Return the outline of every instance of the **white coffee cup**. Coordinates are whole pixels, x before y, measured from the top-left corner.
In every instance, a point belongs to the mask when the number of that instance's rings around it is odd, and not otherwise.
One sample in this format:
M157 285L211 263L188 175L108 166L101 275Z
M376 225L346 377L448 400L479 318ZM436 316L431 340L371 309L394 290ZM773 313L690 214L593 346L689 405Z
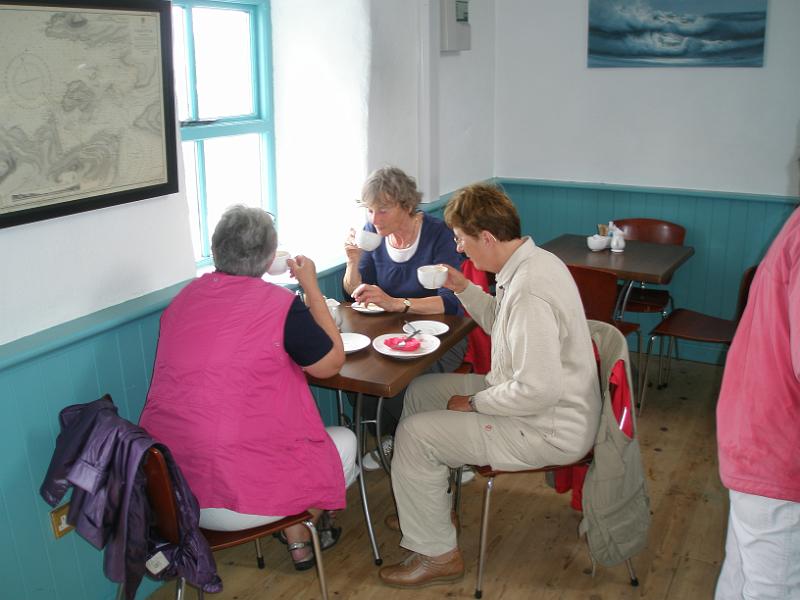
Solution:
M355 242L358 247L364 250L371 251L376 249L380 244L383 238L380 234L362 229L356 232L355 237Z
M437 289L443 286L447 279L448 272L447 268L441 265L426 265L418 268L417 271L418 280L422 286L428 289Z
M268 269L267 273L270 275L280 275L284 273L288 270L287 260L292 257L288 251L278 250L273 261Z

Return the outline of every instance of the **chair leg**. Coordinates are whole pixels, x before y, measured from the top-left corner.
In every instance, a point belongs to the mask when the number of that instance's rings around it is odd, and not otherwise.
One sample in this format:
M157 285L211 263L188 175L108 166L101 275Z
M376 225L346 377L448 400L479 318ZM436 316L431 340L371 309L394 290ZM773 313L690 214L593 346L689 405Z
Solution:
M463 466L451 470L453 481L454 492L453 497L453 510L457 516L457 528L460 529L461 517L460 513L461 501L461 479L463 471Z
M328 600L327 586L325 577L321 547L318 532L312 520L308 520L303 523L309 530L311 534L313 547L316 559L315 560L322 600Z
M645 361L644 370L640 375L641 380L640 383L640 388L638 410L639 417L643 411L645 397L647 386L649 365L652 347L654 341L657 336L652 335L649 340L647 350L645 356Z
M673 344L674 337L670 336L668 342L667 357L667 361L666 374L662 382L661 373L659 369L659 378L658 389L663 389L667 387L670 375L671 369L671 360L672 356Z
M186 588L186 581L184 577L179 577L176 581L176 585L175 600L184 600L185 596ZM197 588L198 599L202 599L202 589Z
M379 397L377 403L375 425L376 429L377 447L377 451L380 463L387 474L391 474L390 460L384 453L382 439L382 414L384 399L384 397Z
M265 564L260 541L259 537L255 542L257 561L257 565L259 569L265 569Z
M639 583L638 579L635 573L631 559L627 559L625 562L629 573L630 581L630 585L633 587L638 587Z
M474 597L478 599L482 598L482 587L486 554L486 549L488 538L488 533L489 511L494 478L490 476L487 481L483 505L481 524L479 548L477 582Z

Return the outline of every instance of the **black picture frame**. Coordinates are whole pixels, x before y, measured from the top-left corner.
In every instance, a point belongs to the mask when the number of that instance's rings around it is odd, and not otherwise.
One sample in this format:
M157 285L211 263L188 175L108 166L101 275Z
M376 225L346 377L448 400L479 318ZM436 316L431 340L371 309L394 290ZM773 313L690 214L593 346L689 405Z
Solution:
M163 0L100 0L62 1L0 0L0 48L8 35L41 36L29 44L14 44L14 55L0 60L0 70L5 70L7 85L0 89L0 125L0 229L170 194L178 191L177 147L173 79L171 24L171 3ZM52 77L51 68L61 59L72 68L60 71L96 70L85 76ZM115 81L95 81L102 73L113 74L115 66L127 78L114 90ZM37 53L50 42L57 55L48 62ZM65 134L55 113L64 117L75 135ZM37 74L49 85L35 88ZM108 46L108 61L102 60L103 44ZM14 122L15 112L31 122ZM105 123L97 114L108 120L108 132L101 131ZM113 107L102 115L100 106ZM66 57L62 50L66 46L72 54ZM47 103L53 103L54 109L48 113ZM117 122L108 116L123 115ZM80 62L85 51L87 60Z

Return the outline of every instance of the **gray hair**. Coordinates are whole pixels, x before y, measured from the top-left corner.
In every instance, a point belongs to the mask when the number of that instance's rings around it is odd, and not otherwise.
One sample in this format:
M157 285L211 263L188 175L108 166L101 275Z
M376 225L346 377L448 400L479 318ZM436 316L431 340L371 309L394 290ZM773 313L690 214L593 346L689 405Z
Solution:
M422 194L417 189L415 180L397 167L386 166L373 171L368 177L363 186L361 204L369 208L386 208L394 205L398 205L410 214L414 212L421 200Z
M212 253L217 270L233 275L260 277L265 273L274 257L277 246L277 234L271 215L262 209L238 205L226 209L217 225L212 237Z

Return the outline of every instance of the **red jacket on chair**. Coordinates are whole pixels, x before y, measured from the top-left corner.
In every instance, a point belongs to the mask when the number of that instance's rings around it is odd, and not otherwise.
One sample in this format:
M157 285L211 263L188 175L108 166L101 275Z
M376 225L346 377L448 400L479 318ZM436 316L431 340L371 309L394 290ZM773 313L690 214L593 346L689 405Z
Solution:
M477 374L487 374L491 369L491 338L479 327L475 327L468 335L468 345L463 361L471 364L473 372ZM484 271L477 269L471 259L466 259L462 264L461 270L467 278L472 282L480 286L485 292L489 293L489 281L488 274Z

